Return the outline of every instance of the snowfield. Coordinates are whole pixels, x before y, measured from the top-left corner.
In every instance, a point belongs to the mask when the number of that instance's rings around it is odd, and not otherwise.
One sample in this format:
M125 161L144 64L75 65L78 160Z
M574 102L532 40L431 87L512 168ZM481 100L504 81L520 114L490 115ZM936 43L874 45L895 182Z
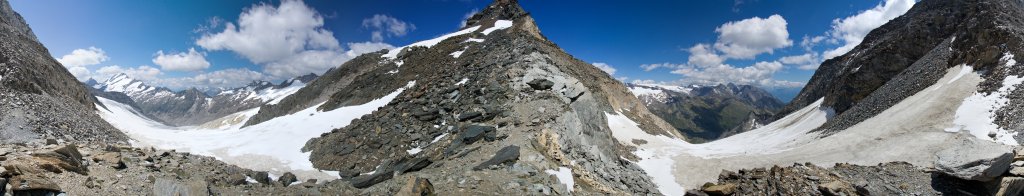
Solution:
M246 120L257 113L258 109L246 110L211 123L222 126L175 127L167 126L142 116L130 106L106 99L97 97L106 108L99 106L98 115L131 137L134 146L176 150L214 157L225 162L250 169L268 171L277 176L287 172L291 172L303 179L313 178L318 179L336 179L338 173L316 170L309 160L310 153L299 151L308 140L329 131L346 126L353 120L384 106L406 89L415 85L414 81L401 88L383 97L361 105L343 107L329 111L317 111L320 104L289 115L278 117L262 123L242 128Z
M983 79L968 66L962 65L949 69L942 79L931 86L904 100L875 116L828 137L820 138L818 132L810 132L823 124L834 115L833 110L822 106L822 99L777 121L756 129L712 142L701 144L691 144L678 139L660 135L650 135L639 128L636 123L624 115L605 113L613 137L624 145L638 147L633 153L640 159L634 162L650 176L660 192L667 195L682 195L686 189L697 188L704 182L715 182L721 170L733 171L746 168L782 166L808 162L827 167L837 163L849 163L863 165L872 165L885 162L904 161L922 167L933 167L938 159L936 154L950 152L958 155L944 159L974 160L995 152L1011 152L1011 146L1006 145L1011 139L998 132L995 141L987 135L994 125L990 119L991 115L975 114L976 111L990 111L998 99L978 97L977 86ZM981 121L965 123L964 127L979 126L968 130L985 130L985 138L978 137L972 132L946 130L960 123L954 119L972 117L968 115L986 115ZM1011 91L1015 84L1024 83L1024 78L1011 76L1003 81L1004 86L991 95L1003 99L999 93Z

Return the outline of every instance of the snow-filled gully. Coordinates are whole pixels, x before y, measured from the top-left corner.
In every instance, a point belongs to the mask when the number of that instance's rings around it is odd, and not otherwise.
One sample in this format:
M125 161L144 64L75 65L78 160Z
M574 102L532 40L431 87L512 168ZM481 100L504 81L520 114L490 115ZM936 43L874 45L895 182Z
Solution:
M268 171L272 174L278 176L285 172L291 172L301 178L330 179L338 179L337 172L322 171L315 169L309 159L310 153L299 151L308 140L329 131L346 126L353 120L384 106L405 90L415 85L413 81L385 96L361 105L349 106L327 111L316 110L322 103L291 114L272 119L262 123L242 128L244 120L221 126L203 126L175 127L167 126L142 116L130 106L110 100L97 97L106 108L99 106L98 114L115 127L126 133L131 139L134 146L176 150L214 157L227 163L255 170ZM236 118L241 117L247 119L259 112L257 108L229 115Z
M824 124L835 113L830 108L822 107L823 98L781 119L760 128L704 144L691 144L679 139L661 135L652 135L640 129L636 122L618 113L605 113L613 137L624 145L636 146L637 150L633 152L640 160L633 162L645 170L664 195L682 195L686 189L695 188L705 182L715 182L720 171L780 165L784 166L808 162L823 166L830 166L836 163L849 163L867 165L897 161L904 161L922 167L933 166L936 160L936 153L946 150L953 150L967 155L996 150L1007 150L1014 141L1006 135L1017 134L999 130L990 130L998 135L995 139L977 134L980 130L949 129L949 127L970 127L974 129L982 129L996 127L989 118L976 121L957 120L969 115L991 115L991 113L975 114L971 111L992 111L1005 103L1000 96L1024 82L1019 76L1008 76L1003 85L995 95L979 95L976 86L983 80L970 66L960 65L949 69L943 78L930 87L906 99L875 116L844 130L824 138L812 130ZM638 145L635 140L647 141ZM1009 66L1016 62L1006 62ZM969 142L972 146L964 147Z

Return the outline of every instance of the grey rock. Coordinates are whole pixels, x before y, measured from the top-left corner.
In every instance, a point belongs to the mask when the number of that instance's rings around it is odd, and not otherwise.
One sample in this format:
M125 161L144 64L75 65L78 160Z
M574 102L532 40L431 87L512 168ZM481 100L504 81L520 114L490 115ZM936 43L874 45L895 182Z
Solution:
M962 148L962 146L954 146L936 153L936 168L940 172L959 178L967 180L986 181L992 180L1006 172L1010 167L1013 155L1008 148L1003 152L982 151ZM987 141L978 141L972 138L966 138L965 142L976 144L964 144L964 146L985 146L979 143ZM984 147L977 147L973 149L984 149Z
M554 84L552 81L545 79L535 79L533 80L528 82L527 84L532 88L536 90L547 90L551 89Z
M211 195L208 185L205 181L196 181L194 180L183 182L168 178L158 178L153 185L153 194L159 196L196 196Z
M480 164L473 168L475 170L481 170L489 168L492 166L495 166L508 163L513 163L519 159L520 153L520 147L514 145L512 146L507 146L501 149L490 159Z
M290 172L287 172L282 175L282 176L278 178L278 182L279 182L284 186L288 186L294 182L298 181L296 176Z
M490 126L474 125L466 126L465 130L461 133L460 137L462 142L466 144L472 144L482 139L486 138L488 134L496 133L496 128ZM489 140L493 142L493 139Z
M1018 195L1024 194L1024 177L1002 177L1000 181L999 187L995 195L999 196L1003 196Z
M474 119L482 116L482 113L480 112L470 111L472 112L465 112L459 115L458 118L459 121L465 121Z
M270 184L271 180L269 176L269 173L264 171L260 171L252 173L250 177L262 184Z

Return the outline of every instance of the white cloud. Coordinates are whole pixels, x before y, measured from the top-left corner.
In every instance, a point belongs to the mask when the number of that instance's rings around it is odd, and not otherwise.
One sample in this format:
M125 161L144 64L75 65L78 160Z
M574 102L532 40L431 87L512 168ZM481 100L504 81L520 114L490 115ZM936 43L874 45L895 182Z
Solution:
M698 44L688 49L690 55L688 59L688 64L691 64L703 66L708 66L721 64L725 59L720 56L713 51L708 45L704 44Z
M195 43L208 51L228 50L238 54L252 62L263 66L263 72L269 75L270 79L283 79L310 73L320 73L343 63L360 54L394 47L383 43L352 43L347 45L353 49L346 51L334 36L333 32L324 28L324 18L315 10L298 0L283 0L278 7L266 4L257 4L243 11L240 15L237 23L226 22L224 31L217 33L206 33ZM387 32L400 33L401 28L392 29L389 25ZM406 29L412 29L411 25Z
M826 39L824 36L813 36L813 37L805 35L802 40L800 45L803 48L807 51L809 51L813 50L813 47Z
M390 36L394 36L398 37L405 36L409 32L415 30L415 25L402 21L390 16L381 14L377 14L372 17L364 19L362 22L362 26L365 28L370 28L375 30L372 33L372 40L375 42L383 42L385 35Z
M152 60L152 62L160 66L162 69L170 71L196 71L205 69L210 67L210 63L205 59L205 53L197 52L194 48L190 48L187 53L183 52L174 54L166 54L161 50L157 52Z
M152 81L155 85L167 87L173 89L183 89L193 87L213 87L230 88L243 86L254 80L269 80L268 76L262 73L243 68L241 69L229 69L219 70L211 72L199 74L191 77L171 78Z
M600 62L596 62L592 63L594 66L607 73L610 75L614 75L617 70L615 68L608 64Z
M108 60L109 58L102 49L94 47L90 47L85 49L74 49L71 53L64 55L60 58L56 60L66 67L76 67L92 65L96 65Z
M772 15L767 18L763 18L757 17L726 23L714 30L719 34L718 40L713 46L720 51L728 58L747 59L753 59L756 55L764 53L772 53L776 49L792 46L792 40L789 39L786 20L781 15Z
M873 8L859 13L859 14L840 19L833 20L832 29L828 34L833 41L842 41L843 45L837 48L828 50L823 53L824 59L828 59L845 54L857 46L870 31L907 12L915 4L915 0L887 0Z
M97 69L92 77L98 80L102 80L113 76L120 73L124 73L130 77L140 80L145 81L154 81L158 80L158 76L162 75L162 72L158 69L150 66L144 65L132 68L133 67L122 67L118 65L114 65L110 66L107 66Z
M768 62L762 61L746 67L735 67L727 64L709 65L693 65L689 64L681 65L672 65L677 68L671 73L685 76L676 83L689 84L715 84L728 83L757 85L771 87L778 85L789 84L793 82L772 79L773 74L784 68L781 62L775 61Z

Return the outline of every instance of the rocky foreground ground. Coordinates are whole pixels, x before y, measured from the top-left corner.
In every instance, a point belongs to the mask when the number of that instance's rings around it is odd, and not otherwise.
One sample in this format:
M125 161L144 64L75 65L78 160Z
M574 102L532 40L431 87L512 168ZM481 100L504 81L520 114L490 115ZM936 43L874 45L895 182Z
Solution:
M859 195L989 195L1010 196L1024 194L1024 153L1020 147L1012 155L1008 154L959 168L924 168L901 162L884 163L873 166L860 166L840 163L828 168L806 163L783 167L745 169L737 172L723 170L717 183L708 183L698 189L689 190L685 195Z

